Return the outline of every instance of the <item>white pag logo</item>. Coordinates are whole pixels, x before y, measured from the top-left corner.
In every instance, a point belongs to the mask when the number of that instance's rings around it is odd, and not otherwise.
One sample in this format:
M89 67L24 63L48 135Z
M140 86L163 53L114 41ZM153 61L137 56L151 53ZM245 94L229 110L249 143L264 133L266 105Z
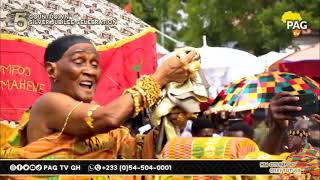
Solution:
M298 13L296 12L288 11L284 13L283 14L281 18L282 22L286 24L286 28L289 30L292 30L292 33L294 37L298 37L301 33L302 30L306 30L308 27L307 21L303 20L302 19L301 15Z

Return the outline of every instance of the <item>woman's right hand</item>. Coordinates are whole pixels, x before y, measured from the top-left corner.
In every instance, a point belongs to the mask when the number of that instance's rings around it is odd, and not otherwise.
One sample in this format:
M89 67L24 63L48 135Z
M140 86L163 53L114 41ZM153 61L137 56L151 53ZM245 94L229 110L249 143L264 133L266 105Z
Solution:
M194 51L190 51L186 56L181 59L176 56L171 57L162 64L160 65L156 71L152 76L159 84L162 87L166 84L170 82L176 82L181 83L188 79L189 73L187 65L193 61L197 56L197 53Z

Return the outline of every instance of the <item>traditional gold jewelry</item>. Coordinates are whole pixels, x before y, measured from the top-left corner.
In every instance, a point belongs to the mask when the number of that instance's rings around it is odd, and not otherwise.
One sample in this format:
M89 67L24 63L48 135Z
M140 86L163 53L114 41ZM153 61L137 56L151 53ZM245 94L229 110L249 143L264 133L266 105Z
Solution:
M158 99L160 97L161 93L161 88L159 84L149 75L145 75L138 79L135 86L137 89L140 88L145 92L146 104L143 105L146 107L152 107Z
M126 90L125 90L124 94L128 94L127 93L131 94L132 98L133 98L134 106L134 112L132 116L132 118L136 117L139 113L141 110L140 102L139 99L139 95L140 95L138 91L131 88L130 88Z
M143 101L143 107L148 107L148 101L147 100L145 91L141 88L137 86L134 86L133 89L138 91L142 97Z
M66 118L64 125L59 134L57 137L59 137L63 132L65 128L70 117L72 113L79 105L83 103L81 100L80 102L79 102L71 109Z
M310 132L309 132L306 130L289 130L288 135L295 136L306 137L310 136Z
M96 105L94 106L88 110L87 115L85 119L86 124L92 129L94 129L93 123L94 119L92 117L93 113L97 110L98 107L101 107L98 105Z

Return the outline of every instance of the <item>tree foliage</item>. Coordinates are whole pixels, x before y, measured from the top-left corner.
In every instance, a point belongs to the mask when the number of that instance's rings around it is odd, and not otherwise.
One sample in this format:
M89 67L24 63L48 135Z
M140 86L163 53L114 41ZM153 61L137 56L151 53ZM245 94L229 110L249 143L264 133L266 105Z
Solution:
M221 46L231 42L237 42L237 48L252 52L257 55L263 54L273 50L277 51L288 46L292 41L293 37L290 30L286 30L286 25L281 21L281 17L284 12L289 11L299 12L304 20L308 21L308 27L315 32L319 32L320 26L320 16L319 14L320 0L244 0L240 1L232 0L186 0L182 1L176 0L132 0L132 6L133 14L149 24L160 30L161 23L171 22L173 25L187 23L179 29L174 26L166 33L184 42L189 46L199 47L202 46L202 36L206 34L208 46ZM189 15L187 19L183 19L177 11L182 10ZM125 0L113 0L113 2L121 6L121 1L124 5ZM166 46L172 47L173 44L168 43Z

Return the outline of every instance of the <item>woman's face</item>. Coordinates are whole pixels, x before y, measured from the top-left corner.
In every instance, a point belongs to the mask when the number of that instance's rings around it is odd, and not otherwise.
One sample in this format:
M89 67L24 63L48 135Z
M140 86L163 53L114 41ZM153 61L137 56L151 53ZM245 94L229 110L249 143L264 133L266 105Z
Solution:
M65 52L63 56L60 60L56 62L56 81L52 85L57 91L68 95L77 100L86 102L88 103L92 101L96 88L97 83L100 73L99 62L99 58L95 48L92 44L88 43L79 43L72 46Z

